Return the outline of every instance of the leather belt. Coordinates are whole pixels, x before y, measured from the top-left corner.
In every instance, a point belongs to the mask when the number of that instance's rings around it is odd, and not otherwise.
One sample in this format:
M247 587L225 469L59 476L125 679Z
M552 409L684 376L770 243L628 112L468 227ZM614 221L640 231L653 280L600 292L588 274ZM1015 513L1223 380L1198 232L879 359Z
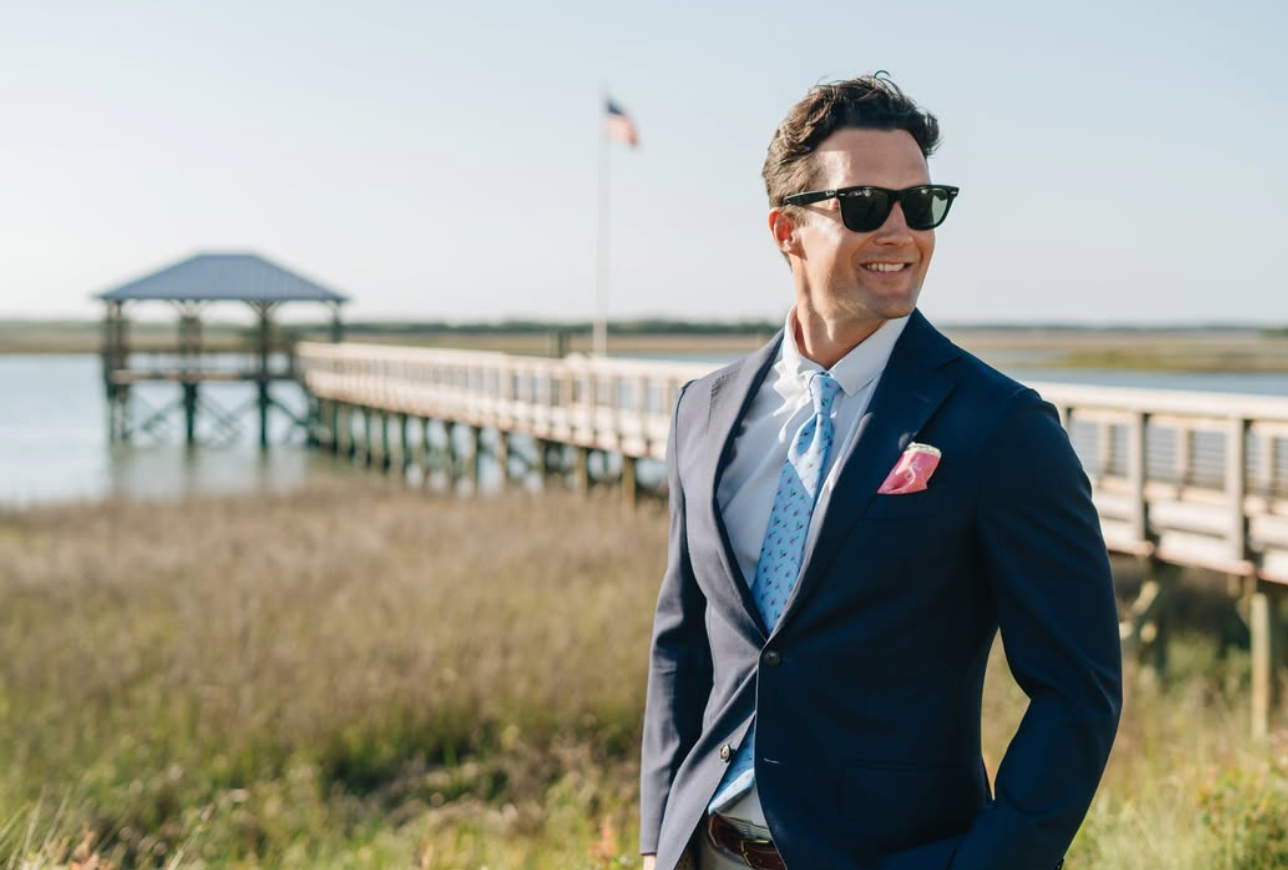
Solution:
M786 870L786 866L772 840L746 837L733 825L718 815L712 813L708 818L708 834L715 844L741 857L748 866L757 870Z

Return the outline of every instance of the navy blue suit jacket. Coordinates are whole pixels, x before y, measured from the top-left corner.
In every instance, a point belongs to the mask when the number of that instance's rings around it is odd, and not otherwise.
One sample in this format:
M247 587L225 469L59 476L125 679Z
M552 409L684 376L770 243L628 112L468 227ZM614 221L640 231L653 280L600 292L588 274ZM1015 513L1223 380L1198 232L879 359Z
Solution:
M774 361L782 334L746 359L685 386L676 405L668 452L671 513L668 560L655 617L642 752L641 848L658 854L658 870L674 868L725 770L724 746L736 749L756 717L756 779L765 816L786 864L794 870L1048 870L1057 866L1089 807L1116 733L1121 701L1121 659L1115 600L1107 555L1086 477L1053 408L1035 393L960 350L914 311L879 382L785 611L772 632L764 625L737 562L716 500L720 479L744 414ZM1031 702L990 789L980 754L981 694L989 650L999 627L1011 671ZM909 441L940 447L943 456L926 490L910 495L878 495L877 490Z

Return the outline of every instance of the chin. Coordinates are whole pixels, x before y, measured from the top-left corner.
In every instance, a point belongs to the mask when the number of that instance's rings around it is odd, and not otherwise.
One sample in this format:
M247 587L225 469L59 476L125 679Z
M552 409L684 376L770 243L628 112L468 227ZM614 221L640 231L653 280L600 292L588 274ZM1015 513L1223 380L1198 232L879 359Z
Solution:
M911 296L903 299L893 299L885 301L881 305L874 306L871 310L884 319L894 319L908 316L917 308L918 294L914 292Z

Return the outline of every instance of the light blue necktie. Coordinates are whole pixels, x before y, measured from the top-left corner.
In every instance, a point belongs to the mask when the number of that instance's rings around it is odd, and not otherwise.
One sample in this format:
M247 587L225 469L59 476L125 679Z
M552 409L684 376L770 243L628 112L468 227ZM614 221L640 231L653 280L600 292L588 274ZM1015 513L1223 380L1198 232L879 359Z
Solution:
M778 485L751 588L754 600L767 628L773 630L795 585L802 561L810 523L833 438L831 407L840 385L828 372L815 372L808 383L815 414L801 427L790 446L780 473ZM751 788L754 781L754 722L724 776L708 809L713 812L726 808Z

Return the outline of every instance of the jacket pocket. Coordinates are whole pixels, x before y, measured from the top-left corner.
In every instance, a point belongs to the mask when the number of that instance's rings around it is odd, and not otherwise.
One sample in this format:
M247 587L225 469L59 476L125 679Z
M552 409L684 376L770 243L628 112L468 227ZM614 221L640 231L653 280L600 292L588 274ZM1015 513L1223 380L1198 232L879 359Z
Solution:
M919 492L904 494L876 494L864 514L864 519L882 521L912 519L937 515L952 509L954 505L946 496L951 495L944 486L937 488L933 486Z
M960 834L967 829L987 798L987 785L979 762L938 765L927 765L864 761L846 764L842 808L855 829L860 832L861 855L855 856L862 861Z

